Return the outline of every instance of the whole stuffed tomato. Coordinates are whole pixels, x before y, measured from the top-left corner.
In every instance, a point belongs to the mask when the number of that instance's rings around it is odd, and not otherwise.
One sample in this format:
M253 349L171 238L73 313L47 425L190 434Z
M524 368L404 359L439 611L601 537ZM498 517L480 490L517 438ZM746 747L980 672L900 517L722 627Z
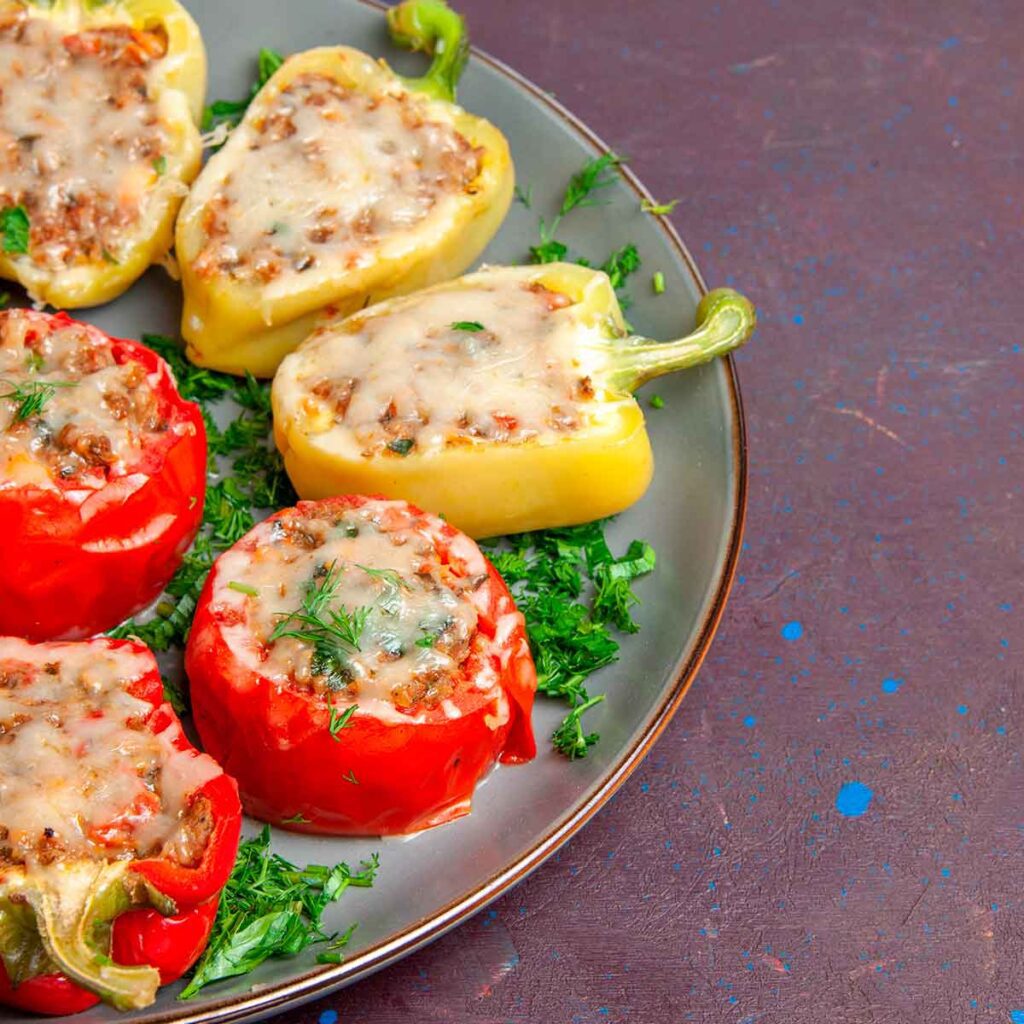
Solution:
M537 681L522 620L502 579L473 541L437 517L404 502L356 495L300 503L263 521L218 559L207 581L191 629L185 658L195 720L205 748L238 780L245 809L255 817L304 832L339 834L398 834L434 826L468 813L475 784L496 760L521 763L536 754L530 718Z
M95 328L65 316L15 309L0 313L0 566L0 632L36 640L83 637L108 629L146 605L165 587L195 535L202 517L206 461L205 431L198 406L181 399L167 363L137 342L110 338Z

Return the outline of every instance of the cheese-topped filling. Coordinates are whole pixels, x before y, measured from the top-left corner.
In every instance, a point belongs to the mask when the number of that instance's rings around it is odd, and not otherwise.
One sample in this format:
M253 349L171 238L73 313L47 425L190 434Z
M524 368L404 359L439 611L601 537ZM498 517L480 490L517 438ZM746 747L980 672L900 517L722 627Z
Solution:
M245 157L233 166L202 210L201 222L206 242L195 262L196 273L207 276L219 273L253 283L285 282L313 268L327 266L350 270L370 262L373 248L393 234L418 224L441 202L462 192L479 173L479 155L453 127L428 118L424 101L407 93L368 96L321 74L306 73L293 80L255 117L247 118L235 131L244 143Z
M241 624L226 630L228 641L244 661L256 661L260 674L282 685L336 695L335 705L381 701L405 711L417 705L436 706L467 682L462 667L475 649L477 613L470 596L488 577L461 575L440 555L423 519L381 501L321 518L293 511L262 527L255 546L243 545L226 553L218 562L216 599L242 609Z
M76 322L57 326L48 318L20 309L0 312L0 485L43 484L56 480L93 483L128 467L139 458L147 444L169 428L143 365L130 361L117 364L109 338Z
M54 271L80 263L120 262L130 245L129 232L140 221L164 162L169 141L148 88L149 69L166 51L166 39L155 33L137 31L128 26L108 26L67 35L46 19L29 17L24 10L0 20L0 209L23 206L30 222L29 256L35 263Z
M437 289L383 311L322 328L284 363L274 387L281 402L313 434L335 433L323 442L343 448L353 445L365 458L380 454L394 457L478 442L520 443L533 438L549 439L586 426L597 395L586 347L580 345L582 327L573 313L570 297L524 279L498 273L477 275L463 286Z
M210 757L176 749L181 727L175 724L156 735L145 725L153 705L130 694L128 686L154 668L152 657L90 643L34 645L9 638L0 641L0 865L47 864L64 859L133 859L170 851L181 863L192 863L202 855L208 829L204 810L188 799L196 789L221 772Z

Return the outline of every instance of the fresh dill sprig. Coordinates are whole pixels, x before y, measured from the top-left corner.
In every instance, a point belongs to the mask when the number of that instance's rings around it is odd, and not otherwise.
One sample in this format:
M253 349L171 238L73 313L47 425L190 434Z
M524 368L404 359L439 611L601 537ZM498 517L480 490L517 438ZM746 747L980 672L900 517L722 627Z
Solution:
M0 377L0 383L12 389L0 394L0 399L15 402L14 422L21 422L40 415L44 407L56 394L59 389L76 387L78 382L66 381L43 381L39 380L16 382Z
M657 216L663 216L671 214L681 200L677 198L665 203L659 203L646 199L642 199L640 207L641 211L647 213Z
M351 705L343 711L339 712L337 708L332 705L329 710L330 715L328 727L329 732L333 739L340 742L340 732L351 725L351 720L359 705Z
M632 541L624 555L616 559L607 545L602 521L582 525L520 534L486 542L493 564L506 581L526 621L527 631L538 675L538 693L564 700L572 709L552 737L557 750L572 758L582 757L597 738L597 733L583 734L581 716L600 701L590 696L585 683L589 676L617 659L619 646L611 631L635 632L638 628L629 611L639 601L632 589L633 581L653 569L655 562L654 550L643 541Z
M316 958L322 963L337 963L340 958L338 951L347 943L356 925L337 936L324 932L322 917L327 905L338 900L348 887L372 887L380 861L375 853L354 871L344 862L331 867L312 864L301 868L271 851L269 826L265 826L260 834L241 843L234 869L222 893L210 940L179 999L189 999L211 982L248 973L270 958L293 956L314 943L327 943L325 951Z

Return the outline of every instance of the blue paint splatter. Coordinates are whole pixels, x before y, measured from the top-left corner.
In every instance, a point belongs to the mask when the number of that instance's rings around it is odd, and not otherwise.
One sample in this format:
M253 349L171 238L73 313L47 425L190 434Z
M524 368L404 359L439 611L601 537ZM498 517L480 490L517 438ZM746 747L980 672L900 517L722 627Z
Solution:
M330 1010L324 1010L319 1017L319 1024L337 1024L339 1017L338 1011Z
M781 629L781 636L788 641L795 641L801 638L803 634L803 627L801 622L797 620L792 620L784 624Z
M747 728L752 728L756 725L757 721L757 717L753 715L749 715L744 718L743 723Z
M960 45L960 39L954 35L944 40L941 45L941 50L947 50L952 49Z
M1010 1010L1010 1021L1014 1024L1024 1024L1024 1010L1020 1009Z
M957 708L958 714L963 715L967 715L969 710L967 705L963 704L959 704ZM1024 1024L1024 1022L1021 1023Z
M890 677L883 680L881 686L882 691L888 694L893 694L897 693L904 683L905 680L901 677Z
M941 868L940 874L944 877L948 878L951 874L951 869L947 867Z
M849 817L857 817L863 815L869 807L873 798L873 790L856 779L843 784L839 790L835 802L835 807L843 815Z

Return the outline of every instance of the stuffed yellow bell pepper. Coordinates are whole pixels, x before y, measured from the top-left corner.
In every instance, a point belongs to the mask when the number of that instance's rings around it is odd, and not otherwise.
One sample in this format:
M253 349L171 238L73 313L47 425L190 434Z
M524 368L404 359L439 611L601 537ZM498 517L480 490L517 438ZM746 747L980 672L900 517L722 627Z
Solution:
M393 37L402 45L434 52L431 68L423 79L405 79L362 52L342 46L315 49L290 57L265 84L224 146L205 166L179 216L176 247L185 297L181 331L193 362L228 372L271 376L282 358L307 336L323 311L347 314L388 296L402 294L459 274L474 260L498 228L512 199L513 171L506 140L494 126L454 105L455 85L469 51L462 19L439 0L408 0L387 13Z
M649 379L709 361L745 343L755 327L755 313L748 300L728 289L706 295L698 308L696 331L682 340L661 344L628 333L612 286L605 273L573 264L557 264L487 269L412 295L390 300L340 320L326 323L281 364L272 388L275 437L294 487L303 499L348 493L374 493L404 499L440 513L471 536L482 537L582 522L617 513L642 497L654 466L642 412L631 392Z
M206 57L197 25L176 0L0 0L0 233L0 276L22 283L31 298L58 307L83 307L106 302L120 294L154 262L165 257L172 244L174 220L188 185L199 171L201 152L198 124L205 95Z

